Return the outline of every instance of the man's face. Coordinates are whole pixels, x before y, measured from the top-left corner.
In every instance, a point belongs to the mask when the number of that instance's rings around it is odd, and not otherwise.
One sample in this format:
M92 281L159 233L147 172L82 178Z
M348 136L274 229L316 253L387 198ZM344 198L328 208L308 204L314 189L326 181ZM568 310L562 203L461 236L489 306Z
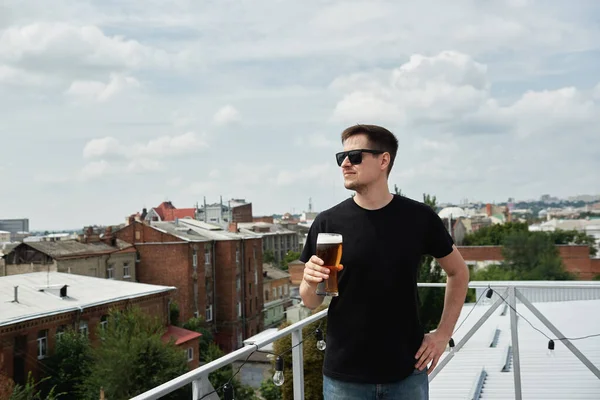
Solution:
M385 174L385 168L382 169L382 154L372 154L363 152L361 164L352 164L347 156L341 165L344 181L344 185L346 189L358 191L368 186L374 182L380 177L382 173ZM366 135L360 134L349 137L345 142L343 150L346 151L361 149L372 149L369 143Z

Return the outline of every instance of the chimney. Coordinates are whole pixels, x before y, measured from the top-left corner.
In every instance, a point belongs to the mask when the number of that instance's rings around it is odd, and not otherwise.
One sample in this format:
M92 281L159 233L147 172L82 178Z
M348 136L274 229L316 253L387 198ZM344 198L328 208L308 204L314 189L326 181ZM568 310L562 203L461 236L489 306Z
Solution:
M15 286L14 289L14 301L12 301L16 303L20 302L18 300L18 286Z
M237 233L238 231L238 226L237 222L230 222L229 225L229 232Z

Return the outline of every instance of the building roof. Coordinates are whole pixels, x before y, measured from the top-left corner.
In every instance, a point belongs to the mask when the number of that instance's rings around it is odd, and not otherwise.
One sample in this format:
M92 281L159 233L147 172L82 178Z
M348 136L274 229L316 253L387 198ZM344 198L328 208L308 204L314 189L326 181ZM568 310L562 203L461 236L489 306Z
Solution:
M160 217L162 221L173 221L177 219L190 218L195 218L196 208L176 208L170 201L162 202L159 206L152 208Z
M102 242L88 243L83 243L76 240L48 241L27 242L19 245L28 246L53 258L58 259L68 257L108 254L128 249L134 252L134 247L130 244L118 239L117 238L115 247L106 244Z
M99 278L58 272L35 272L37 273L20 274L0 277L0 326L8 325L34 319L78 310L123 300L136 298L175 290L175 287L154 285ZM58 290L65 285L67 286L67 297L61 298L58 294ZM14 302L14 286L18 286L18 303Z
M278 268L273 267L269 264L264 263L263 266L263 272L266 272L267 276L265 278L274 280L290 278L290 274L287 272Z
M245 223L238 223L238 227L240 231L248 234L261 235L267 235L290 234L296 234L296 232L292 230L286 228L278 224L263 222L249 222Z
M251 233L241 232L231 232L223 229L218 226L201 221L186 219L184 220L180 220L178 224L187 226L202 235L212 240L231 240L250 239L259 237L261 236L250 232Z
M202 336L200 333L182 328L171 325L169 325L166 332L163 334L162 339L163 341L167 342L172 339L176 340L175 341L175 345L179 345L190 341L198 338Z
M181 220L178 224L172 221L168 222L158 222L152 221L150 226L155 229L162 232L175 236L182 240L192 242L206 242L210 240L206 236L202 235L193 229L188 226L181 223Z
M506 361L509 347L512 343L510 327L510 310L501 305L430 383L431 398L448 400L468 398L482 370L487 372L479 399L503 399L514 398L513 364ZM524 318L518 317L518 332L522 393L524 399L597 399L600 392L600 380L577 359L559 339L555 341L554 355L548 356L548 339L529 325L528 321L551 338L557 338L523 305L519 302L516 309ZM534 303L535 307L567 337L579 337L600 333L600 318L590 317L598 314L600 300L577 300L571 301ZM471 314L460 329L453 337L456 345L490 307L481 304L473 308L471 304L464 306L457 324L457 328L472 309ZM600 336L571 342L594 364L600 366ZM447 352L441 358L447 357Z

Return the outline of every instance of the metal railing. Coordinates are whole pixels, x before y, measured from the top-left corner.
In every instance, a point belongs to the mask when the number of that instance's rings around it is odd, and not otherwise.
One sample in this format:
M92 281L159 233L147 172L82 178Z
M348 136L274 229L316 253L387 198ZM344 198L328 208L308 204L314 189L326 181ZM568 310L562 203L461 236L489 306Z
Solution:
M323 310L300 321L263 338L255 342L245 341L246 345L239 349L139 395L131 400L149 400L158 399L187 385L192 384L192 400L197 400L214 391L208 382L208 375L212 372L237 361L246 359L253 353L281 338L291 335L292 344L293 391L295 400L304 400L303 352L302 335L303 328L325 317L328 310ZM515 397L516 400L522 400L522 392L517 321L517 303L527 307L555 336L564 338L563 334L523 295L520 289L530 288L567 289L593 289L600 290L600 282L579 282L575 281L563 282L556 281L548 282L525 282L521 281L487 282L469 282L469 289L485 289L492 288L496 294L502 293L497 299L454 347L439 363L429 376L430 383L479 329L501 304L507 302L510 308L511 340ZM600 379L600 370L581 353L569 340L565 339L563 343L588 369ZM418 287L427 287L444 288L446 283L419 283Z

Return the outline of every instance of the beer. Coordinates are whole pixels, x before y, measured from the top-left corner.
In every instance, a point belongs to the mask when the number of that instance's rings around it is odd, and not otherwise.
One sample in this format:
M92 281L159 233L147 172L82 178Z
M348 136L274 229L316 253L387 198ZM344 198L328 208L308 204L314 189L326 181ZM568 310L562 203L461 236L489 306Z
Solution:
M328 279L318 286L325 288L317 291L317 294L333 296L338 296L338 279L337 275L342 255L342 235L333 233L319 233L317 239L317 252L316 256L323 260L323 266L328 268L330 270Z

